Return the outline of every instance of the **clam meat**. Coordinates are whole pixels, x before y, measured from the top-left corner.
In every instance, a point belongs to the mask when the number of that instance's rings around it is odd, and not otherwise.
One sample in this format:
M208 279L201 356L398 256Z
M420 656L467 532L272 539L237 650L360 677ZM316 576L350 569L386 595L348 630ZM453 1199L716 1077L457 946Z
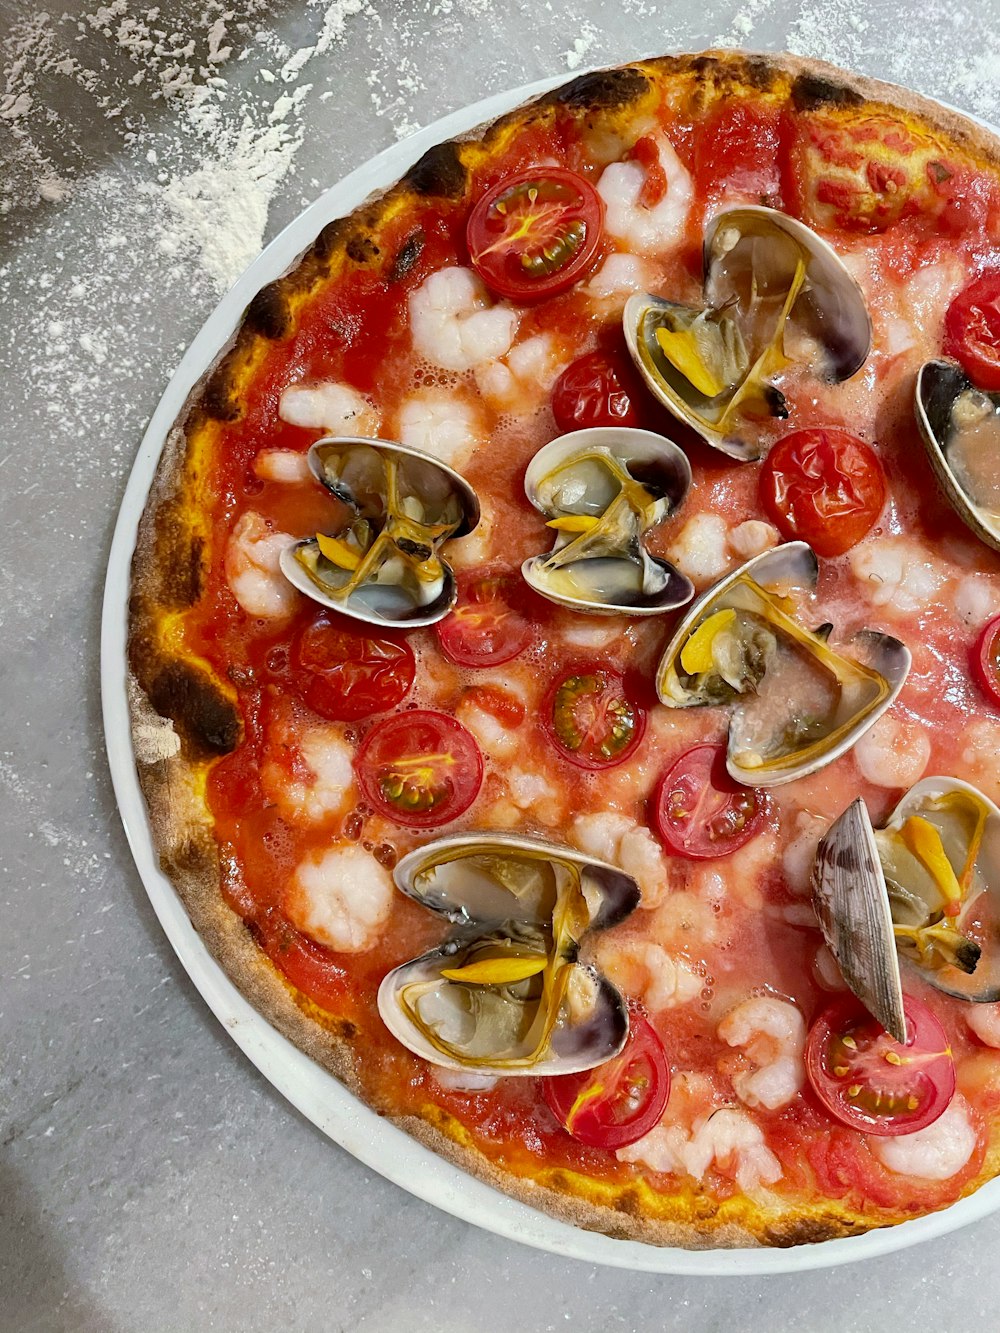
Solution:
M473 488L455 471L423 452L394 443L362 438L327 438L319 441L308 452L311 474L345 506L345 518L337 530L299 542L281 554L281 571L301 592L324 605L368 623L407 628L431 624L446 616L458 595L454 574L440 554L446 540L471 532L479 520L479 504Z
M824 935L851 989L897 1039L902 1025L902 995L898 958L939 991L972 1002L1000 1001L1000 810L977 789L958 779L936 776L923 779L907 792L882 827L874 831L864 803L859 797L832 826L819 846L813 872L814 901Z
M809 631L795 617L789 593L793 588L814 590L817 578L817 557L805 542L790 542L758 555L708 589L686 613L660 660L656 681L659 700L670 708L709 706L730 708L726 766L732 778L748 786L768 786L788 782L814 772L845 753L893 702L909 672L910 653L900 641L883 633L862 630L849 642L850 656L829 646L832 625Z
M760 206L738 206L721 211L708 223L704 238L702 303L692 307L652 294L638 293L626 303L623 319L628 349L653 396L709 443L734 458L751 461L762 453L754 423L788 415L785 399L774 381L791 362L803 364L818 376L835 382L848 378L863 365L871 345L871 322L861 289L832 248L805 224L776 210Z
M695 590L688 579L667 562L649 555L643 536L681 505L692 482L689 460L677 446L660 435L636 429L609 427L577 431L557 438L538 451L526 470L525 489L530 502L546 516L556 538L548 554L531 556L522 565L522 575L531 587L553 602L590 614L654 615L689 602Z
M393 873L398 889L454 924L454 932L442 946L389 972L378 989L378 1009L387 1028L404 1046L435 1065L496 1075L530 1075L583 1071L609 1060L621 1050L628 1035L628 1011L623 997L607 979L578 959L580 940L589 930L614 925L632 911L641 897L634 879L611 865L541 841L492 833L449 836L415 850L401 860Z
M976 388L956 363L937 360L923 364L916 380L915 412L927 453L941 487L964 522L987 545L1000 552L1000 394L988 393Z

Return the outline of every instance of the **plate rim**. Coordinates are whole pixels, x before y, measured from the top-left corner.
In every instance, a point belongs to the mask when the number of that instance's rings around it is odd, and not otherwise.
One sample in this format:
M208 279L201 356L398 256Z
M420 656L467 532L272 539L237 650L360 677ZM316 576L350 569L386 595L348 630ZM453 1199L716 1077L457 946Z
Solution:
M620 1239L572 1226L502 1193L443 1158L383 1118L279 1033L249 1004L201 941L173 886L158 864L132 746L127 693L127 611L131 562L138 526L167 436L190 393L234 333L250 300L262 286L286 272L327 222L346 215L376 191L392 186L428 147L463 134L570 80L562 73L495 94L454 110L378 153L329 186L277 234L220 299L174 369L151 416L134 459L114 527L103 596L100 643L101 702L107 755L116 801L132 856L151 906L181 966L222 1027L271 1085L318 1129L365 1166L422 1201L483 1230L562 1257L636 1271L683 1276L758 1276L817 1270L884 1255L951 1233L1000 1209L1000 1176L943 1210L863 1234L788 1248L682 1249ZM971 113L957 113L999 135L999 129ZM575 72L575 79L607 67L597 66Z

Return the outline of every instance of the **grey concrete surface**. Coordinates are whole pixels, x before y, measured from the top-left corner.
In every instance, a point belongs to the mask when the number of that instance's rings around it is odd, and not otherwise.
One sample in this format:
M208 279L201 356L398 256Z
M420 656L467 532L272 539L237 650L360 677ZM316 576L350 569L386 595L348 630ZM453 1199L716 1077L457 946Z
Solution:
M998 1327L1000 1216L938 1242L850 1269L759 1280L670 1278L594 1268L511 1245L436 1212L360 1166L295 1113L240 1054L208 1012L161 935L125 846L103 757L98 672L99 607L113 521L140 434L180 355L220 295L222 262L186 238L178 253L160 219L169 182L205 164L210 130L184 112L184 90L164 96L163 70L192 68L233 128L275 126L269 212L246 225L269 240L319 190L407 130L490 92L583 65L720 42L816 54L905 83L989 116L1000 110L1000 5L912 0L702 0L435 0L233 5L236 15L213 0L162 0L153 48L135 48L129 20L149 14L132 0L63 0L46 16L27 0L0 0L0 692L0 1032L0 1328L7 1330L372 1330L456 1333L556 1330L866 1330L923 1326L940 1331ZM232 46L226 61L205 59L210 24L224 17ZM331 36L287 82L273 73L325 30ZM195 55L182 55L187 31L197 34ZM204 186L219 182L219 154Z

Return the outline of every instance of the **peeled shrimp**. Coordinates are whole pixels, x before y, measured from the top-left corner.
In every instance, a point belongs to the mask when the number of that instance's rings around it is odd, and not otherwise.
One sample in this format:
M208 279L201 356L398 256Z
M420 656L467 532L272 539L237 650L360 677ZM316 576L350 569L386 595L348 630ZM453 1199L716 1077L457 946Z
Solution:
M299 427L323 430L327 434L337 436L373 436L378 433L379 415L372 403L350 385L333 381L325 381L309 385L303 384L291 385L284 390L279 401L278 413L282 420Z
M729 1012L719 1025L717 1034L731 1046L743 1048L749 1067L738 1070L731 1079L737 1095L748 1106L775 1109L788 1103L800 1092L805 1080L803 1055L806 1033L805 1023L797 1008L789 1002L766 996L758 996L744 1001Z
M395 892L391 876L383 866L359 846L348 845L309 853L297 868L285 892L283 904L286 915L301 932L320 944L340 952L362 952L378 944L392 909Z
M656 1012L686 1003L698 997L704 983L684 959L674 959L661 945L641 940L618 941L612 936L603 936L598 941L595 951L599 967L622 991L643 1001L650 1012Z
M951 1178L967 1164L977 1144L978 1134L970 1118L968 1105L960 1094L956 1093L951 1103L936 1121L915 1133L895 1136L869 1136L868 1141L873 1152L886 1167L899 1174L929 1180L945 1180Z
M288 582L280 571L279 562L281 552L295 543L295 538L286 533L273 530L259 513L249 510L241 516L230 535L226 550L224 565L227 583L238 603L249 616L271 619L283 619L293 613L301 595Z
M615 162L606 167L596 187L606 206L605 228L608 234L621 242L626 249L638 255L659 255L682 244L693 194L691 178L664 134L656 134L655 138L660 161L666 176L667 188L663 200L649 208L639 202L646 179L646 169L637 161Z
M420 449L459 470L465 465L481 440L485 439L485 427L480 409L466 390L424 386L416 390L403 401L399 412L398 437L403 444Z
M518 320L517 313L505 304L493 304L482 281L470 268L448 267L430 274L409 296L410 326L415 353L435 366L455 371L467 371L482 363L504 357L511 347Z

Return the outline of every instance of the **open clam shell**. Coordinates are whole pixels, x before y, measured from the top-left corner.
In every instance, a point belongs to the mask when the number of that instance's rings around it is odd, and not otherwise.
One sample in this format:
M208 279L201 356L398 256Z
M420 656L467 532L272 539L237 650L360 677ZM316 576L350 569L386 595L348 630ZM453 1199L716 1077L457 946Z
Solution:
M379 986L378 1003L382 1019L399 1042L426 1060L452 1069L502 1075L578 1072L609 1060L623 1047L629 1030L626 1001L606 978L577 959L580 938L589 930L613 925L635 908L641 896L634 880L612 865L542 841L489 833L449 836L407 854L393 871L399 889L459 927L445 945L391 971Z
M360 620L382 626L409 628L432 624L444 617L454 604L457 592L454 574L439 552L447 540L471 532L479 520L479 502L471 485L455 471L430 455L397 443L358 437L327 437L315 443L308 452L308 463L313 476L346 506L344 520L336 532L301 541L283 552L279 567L293 585L318 603Z
M956 511L977 537L994 550L1000 551L1000 394L984 392L976 388L956 363L945 360L933 360L923 364L916 379L914 410L926 451L940 485Z
M791 615L786 595L791 588L814 590L817 577L816 555L805 542L790 542L760 554L719 581L691 606L665 650L657 670L657 694L666 707L727 706L731 708L726 763L732 778L751 787L778 785L813 773L849 750L896 698L909 671L911 655L901 641L876 631L863 631L851 638L851 657L829 647L829 627L810 633Z
M784 400L773 380L789 361L805 362L824 378L840 381L855 373L865 361L871 345L871 323L862 291L833 249L805 224L778 211L760 206L738 206L723 210L707 224L704 245L704 291L701 305L689 306L640 292L628 300L623 316L625 336L630 353L652 394L672 412L720 451L745 462L760 457L761 448L753 422L787 415Z
M571 432L548 443L535 454L525 473L525 490L530 502L556 526L556 541L548 554L531 556L522 564L522 575L531 587L552 602L589 614L655 615L687 603L695 592L692 583L669 563L651 556L644 546L643 535L681 505L691 484L691 467L685 455L672 441L652 432L628 428L608 427Z
M1000 810L974 786L950 777L933 776L921 780L904 795L881 829L873 830L865 804L859 797L830 828L818 849L813 871L814 901L821 928L849 986L885 1028L901 1041L904 1029L899 959L936 990L976 1003L1000 1001Z

